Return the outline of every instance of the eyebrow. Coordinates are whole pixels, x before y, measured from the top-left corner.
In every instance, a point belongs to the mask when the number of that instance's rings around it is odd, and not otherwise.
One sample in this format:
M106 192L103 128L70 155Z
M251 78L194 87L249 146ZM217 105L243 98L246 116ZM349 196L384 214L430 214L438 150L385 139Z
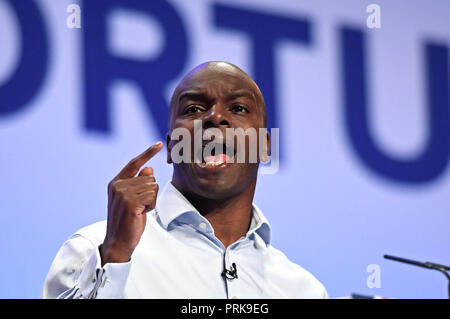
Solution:
M183 99L202 101L209 101L210 99L205 92L200 92L192 91L188 91L183 93L179 96L178 100L179 104ZM256 102L255 96L250 91L244 90L237 90L239 91L235 91L228 93L225 94L227 100L233 100L241 97L245 97L250 99Z
M255 96L250 91L244 90L241 90L232 92L226 94L227 99L229 100L233 100L241 97L245 97L250 99L256 102Z
M181 94L180 95L178 99L179 104L183 99L202 101L207 101L209 100L206 94L201 92L198 92L188 91Z

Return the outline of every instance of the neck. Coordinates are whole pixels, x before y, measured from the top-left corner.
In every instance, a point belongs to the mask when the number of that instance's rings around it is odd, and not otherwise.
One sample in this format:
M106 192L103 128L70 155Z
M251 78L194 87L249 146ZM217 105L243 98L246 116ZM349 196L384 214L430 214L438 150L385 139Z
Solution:
M246 234L250 226L252 214L252 205L256 183L256 179L242 192L233 196L223 199L212 199L203 197L193 194L182 193L199 212L209 221L213 228L216 237L227 247Z

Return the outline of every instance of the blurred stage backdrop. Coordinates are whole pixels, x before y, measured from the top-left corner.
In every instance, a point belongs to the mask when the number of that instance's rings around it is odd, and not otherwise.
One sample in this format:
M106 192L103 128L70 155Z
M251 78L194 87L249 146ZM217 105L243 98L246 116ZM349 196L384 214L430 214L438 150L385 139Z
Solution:
M246 70L259 83L268 104L271 127L280 127L281 167L277 174L260 176L255 200L273 226L273 244L294 261L313 273L326 287L331 297L342 297L354 293L400 298L447 298L446 278L438 272L384 260L382 256L386 254L450 265L450 118L449 91L450 1L324 1L237 1L50 0L0 0L0 228L0 298L37 298L53 258L64 241L79 228L106 218L106 185L128 161L165 135L168 103L172 90L182 75L197 64L210 60L230 61ZM170 180L172 169L165 161L164 151L150 162L161 186ZM381 10L381 28L369 28L367 7L374 2ZM70 16L78 11L71 3L81 7L81 29Z

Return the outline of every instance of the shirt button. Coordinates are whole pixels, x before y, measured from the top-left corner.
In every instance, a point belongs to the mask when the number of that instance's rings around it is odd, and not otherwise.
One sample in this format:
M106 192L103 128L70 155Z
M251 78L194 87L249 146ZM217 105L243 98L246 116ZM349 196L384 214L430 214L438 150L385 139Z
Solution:
M237 296L233 296L232 299L238 299L238 297Z
M225 254L228 259L230 256L229 252L227 249Z
M202 222L199 224L199 227L203 230L205 230L207 226L206 223Z

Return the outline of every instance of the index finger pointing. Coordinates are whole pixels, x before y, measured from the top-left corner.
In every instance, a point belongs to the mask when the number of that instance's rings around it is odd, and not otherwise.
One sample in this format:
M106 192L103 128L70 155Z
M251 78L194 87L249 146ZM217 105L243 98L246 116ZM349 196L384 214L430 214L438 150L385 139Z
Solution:
M142 166L162 149L163 143L158 141L157 143L150 147L145 151L136 157L131 160L120 172L114 179L121 179L130 178L134 177Z

